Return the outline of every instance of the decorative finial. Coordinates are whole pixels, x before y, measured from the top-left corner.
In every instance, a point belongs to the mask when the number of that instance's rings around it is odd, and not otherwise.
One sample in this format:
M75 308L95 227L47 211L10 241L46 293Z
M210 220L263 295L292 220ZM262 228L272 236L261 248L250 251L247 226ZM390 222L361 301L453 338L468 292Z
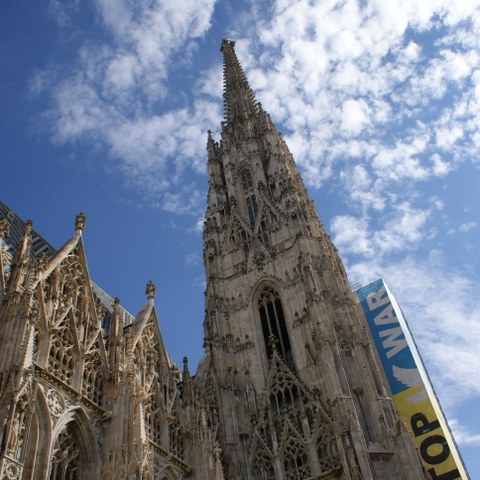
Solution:
M120 299L119 297L115 297L114 300L114 305L119 305L120 303Z
M25 233L28 234L31 232L33 224L33 221L30 219L29 218L26 222L25 227Z
M85 212L80 212L75 218L75 228L78 232L78 230L83 231L86 225L86 217L84 213Z
M221 46L220 51L223 51L223 48L228 45L232 46L233 47L235 46L235 42L227 38L229 37L225 37L222 39L222 43Z
M155 297L156 289L155 285L154 284L151 280L149 280L146 287L146 294L148 299L152 299Z

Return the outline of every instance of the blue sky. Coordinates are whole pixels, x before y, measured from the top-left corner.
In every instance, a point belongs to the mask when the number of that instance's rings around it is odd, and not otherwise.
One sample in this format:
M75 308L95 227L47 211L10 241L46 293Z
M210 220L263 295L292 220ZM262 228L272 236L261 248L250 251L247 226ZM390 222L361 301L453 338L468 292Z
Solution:
M24 218L33 218L36 230L58 248L73 232L73 218L81 209L87 213L86 246L91 277L134 314L145 301L144 286L150 278L158 285L156 304L165 340L177 363L188 354L193 370L202 353L203 277L201 229L207 189L205 143L208 128L218 135L222 113L221 37L227 35L237 41L237 54L257 96L285 136L326 227L338 247L352 280L366 284L382 276L401 304L472 477L480 479L480 362L479 249L480 171L480 3L476 0L384 0L308 2L304 0L240 1L189 0L138 2L131 0L0 0L0 145L2 160L0 198Z

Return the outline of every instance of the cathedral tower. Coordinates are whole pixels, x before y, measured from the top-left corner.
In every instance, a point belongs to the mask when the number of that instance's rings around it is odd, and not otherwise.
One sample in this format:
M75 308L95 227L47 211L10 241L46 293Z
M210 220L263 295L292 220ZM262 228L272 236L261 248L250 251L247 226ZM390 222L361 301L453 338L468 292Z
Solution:
M321 478L407 480L426 478L412 444L389 396L361 313L357 308L339 255L319 220L286 143L254 95L236 57L234 42L224 38L221 46L224 62L224 119L219 143L210 134L207 143L209 187L204 236L204 258L207 280L204 331L206 354L195 380L208 413L208 423L221 451L225 477L231 479L317 479Z

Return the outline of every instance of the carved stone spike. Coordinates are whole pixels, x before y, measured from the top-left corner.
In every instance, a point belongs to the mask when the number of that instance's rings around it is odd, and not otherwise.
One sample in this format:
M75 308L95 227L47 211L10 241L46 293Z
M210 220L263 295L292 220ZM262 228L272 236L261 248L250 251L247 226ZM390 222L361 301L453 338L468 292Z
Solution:
M150 279L146 287L146 294L148 299L153 298L155 297L156 289L156 288L154 284Z
M75 228L77 231L80 230L84 230L86 226L86 215L82 212L80 212L75 218Z

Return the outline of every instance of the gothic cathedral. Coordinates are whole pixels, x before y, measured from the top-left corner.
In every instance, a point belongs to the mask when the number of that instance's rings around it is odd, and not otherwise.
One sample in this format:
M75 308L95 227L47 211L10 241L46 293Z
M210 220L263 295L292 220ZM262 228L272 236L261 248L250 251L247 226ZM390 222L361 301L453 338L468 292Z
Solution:
M38 253L33 246L48 245L32 228L31 222L23 223L10 212L0 223L0 406L0 480L34 480L301 480L305 479L382 480L413 480L430 478L422 468L415 448L394 406L355 295L351 291L337 250L324 230L284 140L253 94L237 59L233 42L224 38L221 49L224 60L224 119L219 143L209 134L207 142L209 187L204 233L204 261L207 281L204 332L205 355L195 376L190 374L186 358L181 372L168 356L159 328L154 304L155 286L149 281L146 291L147 302L135 318L90 280L82 238L86 221L83 213L76 217L75 234L56 252L52 247ZM23 230L16 241L13 229L20 221Z

